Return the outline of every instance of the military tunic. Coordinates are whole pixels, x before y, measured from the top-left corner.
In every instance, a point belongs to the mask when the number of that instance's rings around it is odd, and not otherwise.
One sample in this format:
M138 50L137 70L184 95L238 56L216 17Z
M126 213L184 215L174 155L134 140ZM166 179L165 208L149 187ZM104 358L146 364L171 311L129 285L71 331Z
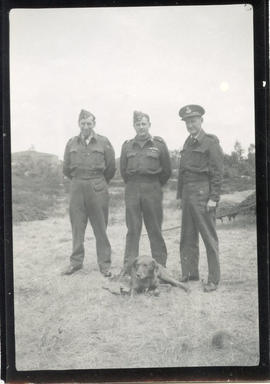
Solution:
M161 230L163 217L162 200L163 194L162 187L167 181L171 174L171 166L169 153L166 145L162 138L149 136L146 141L142 142L136 137L134 139L127 141L123 144L120 160L120 172L126 184L125 191L126 217L126 222L128 230L126 238L126 243L124 261L124 265L126 265L139 255L139 241L141 233L143 219L149 237L152 255L153 258L162 265L166 267L167 251Z
M106 137L93 133L88 145L83 139L81 135L71 138L66 145L64 157L63 170L64 175L71 179L70 207L69 209L73 238L73 250L70 259L72 267L82 266L84 258L84 238L88 219L89 219L93 229L96 240L96 248L99 267L102 273L108 271L111 263L111 247L106 233L106 229L108 221L108 211L109 203L108 184L115 173L115 158L114 151L109 141Z
M208 263L208 281L218 285L220 278L220 271L218 241L215 222L215 208L206 211L206 205L209 199L218 202L220 197L223 171L223 153L216 136L207 134L202 129L196 139L189 136L184 144L181 154L178 183L177 197L182 199L182 225L180 245L180 249L182 276L184 277L199 278L198 266L199 260L199 234L200 232L206 248Z

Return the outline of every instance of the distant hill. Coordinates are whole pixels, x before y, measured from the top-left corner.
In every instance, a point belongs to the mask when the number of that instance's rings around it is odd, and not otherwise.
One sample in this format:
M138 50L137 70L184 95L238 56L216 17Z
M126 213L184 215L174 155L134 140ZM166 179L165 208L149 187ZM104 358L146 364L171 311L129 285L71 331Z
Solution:
M26 150L28 151L23 151L12 153L12 171L16 174L21 175L23 174L27 176L32 175L39 175L42 169L44 172L44 168L54 171L60 167L61 162L56 155L52 154L39 152L32 150Z
M13 221L27 221L45 219L57 200L57 198L63 191L62 163L55 154L43 153L32 150L24 151L12 153L12 191L13 213Z
M48 153L43 152L39 152L35 150L31 150L32 149L28 150L15 152L12 153L12 158L16 159L20 159L25 157L40 158L54 159L58 159L58 157L56 155Z

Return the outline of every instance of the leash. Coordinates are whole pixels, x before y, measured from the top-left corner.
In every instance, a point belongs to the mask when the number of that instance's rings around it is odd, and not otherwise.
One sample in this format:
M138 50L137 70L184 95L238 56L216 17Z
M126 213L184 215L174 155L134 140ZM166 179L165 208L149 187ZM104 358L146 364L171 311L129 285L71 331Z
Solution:
M162 232L166 232L181 228L181 226L179 225L177 226L171 227L163 229L162 228ZM140 236L145 236L149 234L146 233L144 233Z

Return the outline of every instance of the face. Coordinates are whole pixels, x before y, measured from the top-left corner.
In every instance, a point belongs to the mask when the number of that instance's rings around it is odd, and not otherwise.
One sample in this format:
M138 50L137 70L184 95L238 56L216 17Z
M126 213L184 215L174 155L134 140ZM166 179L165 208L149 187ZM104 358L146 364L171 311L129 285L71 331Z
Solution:
M135 122L134 125L135 130L138 136L142 138L147 137L149 133L149 129L151 125L147 117L143 116L141 120Z
M90 116L90 117L83 119L82 118L79 122L79 124L81 131L81 132L84 137L84 138L88 138L92 132L92 131L95 126L95 122L94 118Z
M134 263L134 267L136 272L136 278L140 280L146 279L147 278L153 276L154 272L156 268L156 264L154 260L149 258L139 257L141 258L136 259Z
M199 132L201 129L202 124L203 120L202 117L196 116L192 117L190 117L185 120L186 126L186 127L188 131L192 136L196 136Z

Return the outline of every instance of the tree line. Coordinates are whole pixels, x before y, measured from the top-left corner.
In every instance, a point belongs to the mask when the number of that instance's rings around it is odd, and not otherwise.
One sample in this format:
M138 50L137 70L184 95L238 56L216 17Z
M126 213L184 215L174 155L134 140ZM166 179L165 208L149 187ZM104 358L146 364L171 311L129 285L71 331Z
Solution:
M229 154L224 153L224 178L232 178L241 176L253 179L255 179L255 144L250 144L248 148L247 153L243 148L240 142L236 140L233 151ZM171 150L170 153L172 165L172 169L178 169L181 150Z

